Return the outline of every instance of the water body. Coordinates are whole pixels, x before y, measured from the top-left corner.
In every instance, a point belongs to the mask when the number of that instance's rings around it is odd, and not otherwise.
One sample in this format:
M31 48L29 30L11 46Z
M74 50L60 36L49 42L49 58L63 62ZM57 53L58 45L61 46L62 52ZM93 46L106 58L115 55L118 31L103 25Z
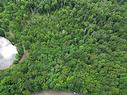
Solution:
M7 39L3 37L0 37L0 70L3 70L9 68L13 63L16 58L15 58L17 53L19 52L17 51L16 46L12 45L10 41Z

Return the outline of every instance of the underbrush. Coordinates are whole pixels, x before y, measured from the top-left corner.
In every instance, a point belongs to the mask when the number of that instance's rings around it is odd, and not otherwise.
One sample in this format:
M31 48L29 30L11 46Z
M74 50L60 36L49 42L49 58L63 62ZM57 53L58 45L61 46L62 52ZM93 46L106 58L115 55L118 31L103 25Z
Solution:
M85 94L83 95L126 95L127 93L127 56L127 14L126 7L127 9L127 4L124 0L120 1L110 0L112 1L104 0L105 1L97 0L46 0L42 1L36 0L24 0L18 1L12 0L8 1L4 0L0 5L0 29L1 35L5 36L14 43L18 48L20 54L24 53L23 52L23 45L29 52L29 56L24 63L20 64L15 64L8 69L0 72L0 95L28 95L31 93L44 90L51 90L72 91Z

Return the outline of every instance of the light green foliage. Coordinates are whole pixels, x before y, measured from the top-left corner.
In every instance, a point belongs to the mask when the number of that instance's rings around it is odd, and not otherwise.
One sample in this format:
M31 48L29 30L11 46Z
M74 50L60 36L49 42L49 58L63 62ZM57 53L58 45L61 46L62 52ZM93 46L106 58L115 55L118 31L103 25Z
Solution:
M0 72L0 95L28 95L32 92L51 89L56 90L62 90L73 91L81 93L88 95L127 95L127 31L127 2L124 0L18 0L7 0L0 4L0 32L12 32L15 38L13 41L17 46L21 55L23 51L22 48L23 44L29 51L29 56L27 60L22 64L15 64L9 69Z

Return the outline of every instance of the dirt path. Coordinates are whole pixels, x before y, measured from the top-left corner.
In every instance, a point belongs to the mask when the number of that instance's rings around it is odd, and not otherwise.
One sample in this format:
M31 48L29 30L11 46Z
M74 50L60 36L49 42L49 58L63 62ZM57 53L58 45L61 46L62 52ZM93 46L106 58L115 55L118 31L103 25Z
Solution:
M80 95L74 92L62 92L50 91L45 91L41 92L33 94L31 95Z

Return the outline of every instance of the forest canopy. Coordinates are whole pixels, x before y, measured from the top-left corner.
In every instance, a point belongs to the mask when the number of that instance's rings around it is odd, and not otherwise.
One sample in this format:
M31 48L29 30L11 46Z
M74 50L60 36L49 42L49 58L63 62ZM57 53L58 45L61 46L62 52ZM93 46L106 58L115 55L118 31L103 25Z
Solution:
M0 95L29 95L34 92L51 89L53 90L70 91L74 91L80 93L84 95L127 95L127 4L126 0L0 0L0 36L4 36L14 43L17 47L19 52L19 58L23 53L23 47L29 51L29 57L22 64L18 64L16 60L15 64L8 69L0 72Z

